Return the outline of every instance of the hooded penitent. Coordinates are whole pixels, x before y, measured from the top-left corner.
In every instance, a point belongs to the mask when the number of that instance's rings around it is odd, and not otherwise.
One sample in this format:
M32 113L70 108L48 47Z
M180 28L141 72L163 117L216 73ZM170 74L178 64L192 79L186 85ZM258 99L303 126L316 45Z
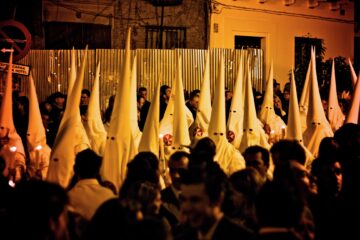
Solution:
M240 146L240 152L244 152L249 146L259 145L267 149L271 148L270 147L267 141L266 134L262 128L261 123L257 117L256 112L253 94L251 82L251 75L249 61L247 64L247 74L245 87L244 106L243 134Z
M30 160L30 164L33 168L37 174L41 173L41 178L46 178L50 159L51 150L50 148L46 143L46 132L42 120L39 107L39 103L37 97L34 81L31 74L29 77L29 120L27 134L27 146L29 154Z
M139 145L139 152L143 152L148 151L152 152L157 156L160 158L159 153L159 126L160 92L160 86L161 82L159 81L158 80L157 86L155 90L149 110L148 115L146 119L142 135Z
M105 148L106 139L107 133L103 124L101 116L99 98L100 100L100 94L99 90L100 82L100 63L98 63L97 67L91 95L89 102L86 121L84 121L84 126L91 145L91 149L97 153L98 155L103 156Z
M227 126L228 131L227 132L227 138L230 143L234 145L237 149L239 148L243 132L243 117L244 111L243 92L244 70L244 57L245 51L242 49L241 53L239 65L236 80L234 91L231 104Z
M332 65L331 80L330 85L330 89L328 103L328 109L327 114L329 122L331 127L334 132L342 126L344 122L345 118L344 114L342 112L338 102L337 92L336 87L335 66L334 60L333 59Z
M136 88L137 80L137 59L136 55L135 55L132 66L131 77L131 84L130 95L131 93L130 100L130 111L131 127L136 148L138 147L141 137L142 134L139 128L138 122L137 109L137 92Z
M225 104L225 83L224 60L221 54L220 63L220 67L217 80L216 87L214 93L214 100L213 104L211 117L208 130L208 136L215 142L216 146L216 152L215 161L217 161L225 173L229 175L238 170L245 168L245 162L243 157L239 151L232 145L228 142L226 137Z
M2 95L2 100L0 112L0 155L4 158L5 162L5 168L3 172L3 176L8 176L9 172L14 175L16 170L16 178L20 178L20 168L23 168L25 171L25 154L24 147L22 141L20 137L16 131L13 120L13 113L12 109L13 105L12 100L12 68L13 54L14 53L10 52L9 64L5 84L5 89L3 97Z
M288 123L286 133L286 139L298 141L303 147L305 151L306 155L306 161L305 166L309 166L314 158L313 156L308 149L304 146L302 132L300 117L298 101L297 96L296 84L295 81L294 71L292 68L290 96L289 104L288 119Z
M302 93L300 98L299 107L301 124L302 128L302 130L303 134L307 127L307 116L309 104L309 102L310 94L309 96L310 90L310 76L311 64L311 60L310 60L303 88Z
M83 85L86 62L87 62L87 48L86 48L81 66L80 72L77 77L77 79L68 96L67 105L59 127L53 147L48 171L47 180L53 182L60 184L63 187L67 187L73 174L73 166L75 162L76 153L91 146L81 120L79 105L80 103L81 92Z
M212 108L211 107L211 103L210 80L210 57L211 51L209 48L206 58L203 77L202 83L200 91L199 103L197 111L195 120L190 129L190 136L193 146L200 139L208 135L208 127L211 115Z
M351 105L350 110L346 119L346 123L353 123L357 124L359 123L360 113L359 109L360 107L360 73L359 75L355 85L354 90L353 97Z
M127 33L125 51L125 58L121 68L121 77L118 82L117 91L114 102L114 106L110 122L110 124L104 152L103 161L101 172L105 179L110 181L115 184L115 185L118 190L126 176L128 162L132 160L137 153L131 127L131 120L130 116L131 112L129 101L131 94L129 90L131 87L131 58L130 41L131 29L129 28Z
M179 55L177 58L177 70L175 74L174 93L169 102L168 109L171 102L173 110L172 115L166 116L168 112L167 108L164 117L162 121L163 121L165 117L169 117L169 120L172 120L171 127L172 125L172 135L163 135L163 139L165 148L164 152L165 156L165 159L169 159L172 153L176 151L189 151L190 140L189 133L189 128L193 121L192 115L189 109L186 107L184 97L183 91L182 72L182 65L181 58ZM192 121L189 121L190 116ZM163 132L160 133L163 134Z
M321 101L318 85L316 70L315 49L313 49L311 55L311 65L310 90L309 107L307 115L307 127L303 135L305 145L309 150L316 158L321 140L325 137L332 137L333 135L330 125L326 118L325 113Z
M165 159L169 159L172 153L176 151L176 147L174 145L174 139L175 125L173 124L179 124L183 125L183 119L176 119L179 117L175 117L175 115L183 117L184 114L186 118L187 129L183 128L183 130L187 132L187 136L189 136L189 132L188 130L194 120L191 112L186 106L184 100L181 100L181 96L176 95L183 95L183 86L181 81L181 86L178 86L180 77L182 80L182 74L178 72L182 71L181 64L179 64L179 58L177 58L177 66L175 74L175 79L172 90L171 95L163 117L160 123L160 134L163 138L164 145L165 151L164 150ZM183 104L185 108L177 109L175 106L175 102L177 98L176 105ZM183 145L190 145L190 142L189 142ZM181 109L182 113L179 112ZM181 126L178 125L177 128Z
M266 123L270 127L273 135L276 136L282 136L282 132L283 130L286 126L282 119L275 113L274 106L273 82L273 63L271 63L269 76L266 87L264 98L259 115L259 118L261 122L265 125Z
M182 67L182 62L179 56L177 65L178 67L176 75L176 93L174 101L174 107L176 110L174 111L173 140L173 146L179 149L183 149L183 146L190 146L190 139L188 130L189 126L187 122L186 110L187 108L185 104L184 94L180 94L183 92Z

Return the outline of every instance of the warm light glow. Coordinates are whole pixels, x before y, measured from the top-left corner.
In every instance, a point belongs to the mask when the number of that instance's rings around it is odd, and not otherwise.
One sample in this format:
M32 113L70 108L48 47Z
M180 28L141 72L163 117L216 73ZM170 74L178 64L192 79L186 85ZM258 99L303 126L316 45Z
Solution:
M270 134L274 134L275 132L275 130L271 130Z
M34 149L39 151L43 148L41 147L43 146L39 145L35 147L36 148Z
M15 186L15 182L13 180L9 180L8 183L10 187L14 188Z
M163 139L161 138L163 138L163 134L160 133L159 136L159 138Z
M281 129L285 129L286 127L284 124L281 128Z
M16 152L17 148L16 146L12 146L8 149L12 152Z

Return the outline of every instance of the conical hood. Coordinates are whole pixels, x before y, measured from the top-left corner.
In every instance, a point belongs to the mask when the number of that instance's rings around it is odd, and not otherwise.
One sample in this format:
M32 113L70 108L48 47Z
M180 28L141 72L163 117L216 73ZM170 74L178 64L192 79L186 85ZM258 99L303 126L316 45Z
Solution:
M301 124L302 128L302 133L303 131L303 134L307 127L307 116L309 104L310 94L310 83L311 63L311 59L308 66L308 68L302 92L300 99L299 105L300 115Z
M222 54L220 60L220 64L216 86L214 93L214 99L211 117L208 132L210 138L215 142L216 146L216 154L214 159L220 166L226 174L230 175L235 172L245 167L245 162L240 152L232 145L228 141L226 137L225 104L225 72L224 59Z
M350 58L348 58L350 70L351 72L351 77L353 86L355 87L357 81L357 77L356 73L354 69L351 61Z
M56 137L51 156L47 179L49 181L57 183L63 187L67 187L73 174L73 167L75 160L76 153L89 147L90 143L87 136L81 120L79 107L84 78L85 68L87 60L87 48L86 48L81 66L80 72L68 98L67 103L67 108L66 108Z
M87 112L87 119L84 123L84 126L91 144L91 149L97 153L98 155L103 156L105 148L106 139L107 133L103 124L101 116L99 98L100 100L100 93L99 89L100 85L100 63L98 63L97 67L93 86Z
M22 141L20 137L16 131L13 120L13 113L12 109L13 105L12 100L12 82L13 56L13 52L10 52L8 71L6 76L5 87L4 95L2 96L2 100L0 112L0 138L4 139L8 138L8 142L6 146L3 146L3 149L1 149L1 154L4 158L6 163L6 168L3 173L7 177L7 169L12 167L17 164L22 165L25 169L25 154L24 147ZM12 166L8 166L9 162Z
M131 77L131 84L130 95L131 93L130 100L130 111L131 127L133 136L135 143L136 146L138 146L141 138L141 134L142 134L139 128L138 122L137 109L137 86L136 88L137 82L137 59L136 55L135 55L132 66Z
M103 162L101 171L104 178L114 183L118 190L126 176L128 162L132 159L137 153L132 133L130 116L131 112L129 101L131 98L131 94L129 90L131 87L131 52L130 48L131 30L129 27L127 34L124 63L122 64L121 73L121 77L118 82L117 91L114 102L114 106L112 114L103 158Z
M190 145L190 139L188 130L189 128L187 121L185 100L184 97L183 91L182 72L182 63L181 58L179 55L178 60L176 78L176 91L174 103L174 107L177 111L174 111L174 129L173 127L174 140L173 144L177 147L182 146L186 146Z
M288 122L286 134L286 138L292 140L296 140L300 142L301 143L303 143L303 139L302 132L300 117L299 107L298 103L296 85L294 73L294 70L292 69L291 81L290 98L289 103L288 118Z
M222 56L221 54L219 71L217 79L216 88L214 92L214 99L210 121L208 130L208 134L211 139L215 141L215 144L219 138L225 138L226 136L226 131L225 108L225 72L224 61L223 54Z
M172 145L173 141L173 137L174 119L174 106L175 98L178 93L177 92L179 88L176 86L176 82L178 81L174 81L172 87L171 95L169 100L164 114L163 117L160 122L160 134L164 136L164 139L166 135L170 136L171 140L167 142L168 146ZM194 120L191 112L187 107L185 109L185 113L187 121L187 125L190 126L193 122ZM180 94L183 94L183 89L181 89ZM176 74L175 77L176 79Z
M71 91L76 79L76 60L74 47L71 51L71 61L70 74L68 82L68 90L67 92L69 97L71 92Z
M273 81L273 62L271 62L269 77L267 82L266 89L264 97L264 101L263 101L259 115L259 118L263 124L268 124L273 121L273 119L275 116L274 106Z
M39 145L46 145L46 133L43 124L39 107L36 91L32 74L30 74L29 79L29 119L27 135L27 143L28 149L32 149Z
M42 177L46 177L50 159L50 155L51 151L50 147L46 143L46 134L44 126L42 120L37 96L34 81L32 76L30 73L29 80L29 120L27 134L27 144L29 155L31 165L35 168L35 170L41 169Z
M160 134L164 136L168 134L172 136L173 134L174 113L174 103L176 87L176 82L174 82L172 86L170 99L169 100L164 113L163 117L160 122L159 128Z
M328 103L328 110L327 112L330 125L333 131L335 131L343 125L345 118L344 114L343 114L339 105L338 100L336 86L335 67L335 63L333 59L332 65L331 80L330 85L330 89Z
M353 123L358 124L360 115L359 116L360 100L360 74L359 74L354 90L353 97L349 113L348 114L346 121L346 123Z
M70 73L68 81L67 97L69 98L71 96L71 92L73 88L74 84L76 80L77 75L76 60L76 56L74 48L71 51L71 58ZM65 122L61 120L58 130L59 133L61 128L62 129L63 128L62 124Z
M260 136L259 121L257 117L253 94L251 82L251 75L249 63L248 61L247 67L246 88L245 92L244 107L243 133L243 134L240 146L240 152L244 152L247 147L255 145L259 145L260 141Z
M236 80L234 91L231 104L227 126L228 131L227 134L227 138L231 144L233 144L237 149L239 148L243 132L244 105L243 99L243 92L244 70L244 53L242 49L241 53L239 65Z
M311 73L310 92L309 107L307 119L307 128L303 135L305 145L314 156L317 156L318 150L321 140L325 137L332 137L333 133L329 124L325 116L321 101L316 73L315 52L314 48L311 53Z
M152 152L157 156L159 157L159 122L160 100L160 86L161 82L159 81L158 80L157 86L155 90L149 110L145 123L141 139L139 145L139 152L143 152L148 151Z
M308 121L308 125L313 123L317 123L328 124L322 104L318 84L316 69L316 68L315 48L312 52L311 57L311 61L312 67L311 67L310 96L309 102Z
M190 137L194 139L194 142L199 139L208 135L208 127L210 120L212 108L211 107L211 103L210 80L210 59L211 51L209 48L206 58L204 71L202 83L200 91L199 103L196 115L196 119L191 127L190 133Z

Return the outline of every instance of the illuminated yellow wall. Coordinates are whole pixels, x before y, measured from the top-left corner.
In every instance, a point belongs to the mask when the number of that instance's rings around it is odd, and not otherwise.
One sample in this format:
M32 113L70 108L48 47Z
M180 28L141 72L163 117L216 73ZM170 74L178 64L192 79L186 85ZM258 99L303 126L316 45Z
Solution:
M281 82L282 86L288 81L288 73L291 67L294 63L295 41L295 37L307 36L324 39L326 50L325 59L338 56L348 57L353 58L354 44L353 3L346 1L346 5L341 6L345 11L345 15L340 15L340 11L331 11L328 3L321 2L318 7L311 9L307 7L308 0L296 0L294 4L290 6L284 6L284 0L267 0L264 4L260 4L257 0L218 0L217 3L212 5L213 12L211 16L211 30L210 43L211 47L224 48L234 48L236 35L265 37L264 45L266 69L266 76L268 75L269 63L272 59L274 62L274 78ZM214 33L214 25L218 24L218 32Z

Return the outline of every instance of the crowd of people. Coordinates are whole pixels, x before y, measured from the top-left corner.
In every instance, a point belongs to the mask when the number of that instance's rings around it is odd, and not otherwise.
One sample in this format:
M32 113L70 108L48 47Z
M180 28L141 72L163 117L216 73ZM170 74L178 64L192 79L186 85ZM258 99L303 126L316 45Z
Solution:
M9 186L7 179L1 176L0 221L3 239L178 239L353 239L358 237L356 217L359 213L359 178L356 173L359 168L360 126L355 124L346 124L335 133L334 138L326 138L321 142L318 158L313 161L311 170L305 168L305 151L297 141L282 140L274 144L269 151L259 146L250 146L244 153L246 168L227 176L214 159L216 152L215 143L209 138L202 138L190 154L182 151L173 153L168 162L170 182L163 190L160 184L161 173L158 158L152 152L139 152L127 166L127 176L120 189L116 189L111 183L104 181L100 173L102 158L88 148L77 154L74 169L74 177L66 190L55 184L25 177L14 187ZM271 158L276 168L271 179L267 174ZM0 158L0 166L4 168L4 160Z
M305 167L306 155L304 149L297 141L281 140L273 144L270 150L257 146L251 146L242 153L245 159L246 167L228 176L214 159L216 152L216 144L209 138L201 138L190 152L179 151L171 154L166 171L161 170L158 157L150 152L140 152L127 164L127 176L119 190L110 182L104 180L100 173L102 158L89 149L77 153L74 167L74 176L66 189L55 184L40 180L26 173L16 185L11 184L5 176L1 176L0 197L0 223L4 239L172 239L277 239L301 240L310 239L353 239L358 237L356 220L360 212L360 182L357 173L360 168L360 126L355 124L344 124L335 134L333 138L324 138L320 144L318 157L312 162L311 168ZM51 147L54 142L66 104L66 96L57 91L40 104L40 110L47 135L47 142ZM22 138L26 139L28 104L27 98L13 92L14 109L14 121L17 131ZM274 104L275 112L286 124L290 91L287 83L282 94L278 87L278 83L274 80ZM147 88L141 87L138 91L137 104L139 130L143 129L150 104L147 98ZM199 101L199 90L194 90L190 94L184 93L186 104L195 119ZM171 95L171 88L165 85L160 88L160 119L162 118ZM90 90L84 89L81 94L80 109L82 120L86 122L86 115L90 94ZM106 109L103 113L104 126L109 126L114 100L112 96ZM255 103L258 111L262 103L262 94L254 92ZM230 90L225 92L226 104L229 110L232 95ZM275 166L272 177L267 174L272 161ZM6 165L4 159L0 158L0 170L2 173ZM343 111L346 116L346 106L348 99L343 99ZM165 179L166 187L161 181Z

